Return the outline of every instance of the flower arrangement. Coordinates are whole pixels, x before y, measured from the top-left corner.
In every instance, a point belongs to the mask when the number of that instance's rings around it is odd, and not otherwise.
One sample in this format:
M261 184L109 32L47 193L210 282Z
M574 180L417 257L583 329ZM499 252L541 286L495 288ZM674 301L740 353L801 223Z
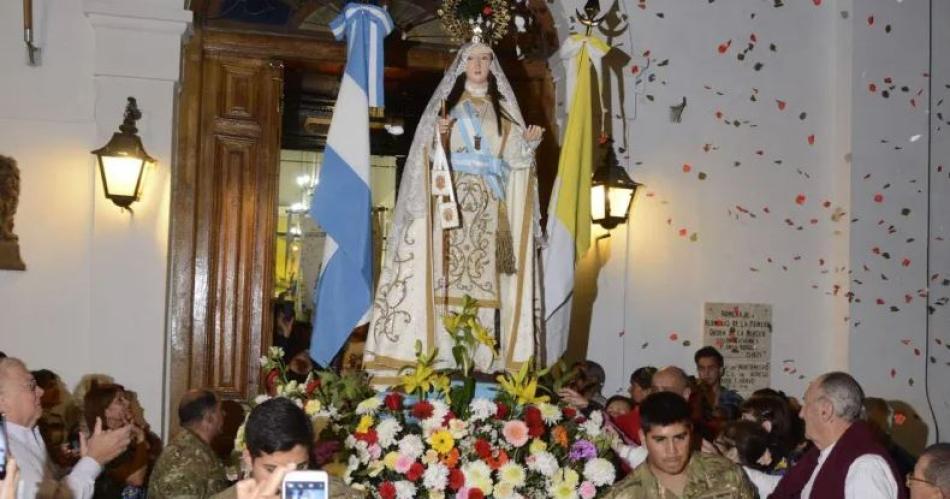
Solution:
M310 373L302 384L288 377L288 366L283 362L284 352L280 347L271 347L265 356L260 357L261 368L267 373L264 383L267 393L259 395L247 404L245 413L249 414L251 408L273 397L284 397L293 401L309 415L314 425L314 433L322 445L318 445L316 450L318 461L327 461L338 447L334 442L342 442L348 427L355 424L356 402L371 396L377 393L370 385L366 374L361 372L340 375L328 370ZM244 424L237 431L234 448L236 452L242 452L246 447L244 439Z
M406 499L415 497L463 499L537 497L576 498L590 499L613 484L616 479L609 436L604 430L604 417L598 410L583 418L574 408L557 406L545 392L551 392L565 380L553 380L548 370L537 370L529 360L516 372L497 375L498 388L493 399L475 396L474 371L478 371L480 352L487 352L489 367L494 357L494 339L476 318L477 302L467 298L461 312L447 315L442 322L454 341L453 352L456 368L438 369L437 352L423 353L421 344L416 344L416 364L402 371L401 383L392 390L366 398L357 405L353 424L345 439L346 465L344 481L381 499ZM452 377L463 379L453 384Z

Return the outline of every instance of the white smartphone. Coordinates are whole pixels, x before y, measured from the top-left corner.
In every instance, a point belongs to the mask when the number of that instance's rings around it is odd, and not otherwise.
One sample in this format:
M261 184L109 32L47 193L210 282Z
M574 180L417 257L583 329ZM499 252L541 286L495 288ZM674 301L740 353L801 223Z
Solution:
M330 496L328 474L323 471L315 471L306 470L302 471L292 471L287 473L284 478L282 484L282 498L287 499L328 499Z

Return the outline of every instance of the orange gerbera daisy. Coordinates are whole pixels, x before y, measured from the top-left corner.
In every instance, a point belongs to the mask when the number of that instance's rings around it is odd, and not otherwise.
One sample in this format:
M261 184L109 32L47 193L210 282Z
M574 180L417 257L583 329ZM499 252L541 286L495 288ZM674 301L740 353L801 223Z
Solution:
M554 442L561 446L566 448L568 444L568 436L567 431L562 425L554 426L551 431Z
M460 456L459 452L457 448L453 448L446 455L442 457L441 461L445 466L449 468L453 468L457 466Z

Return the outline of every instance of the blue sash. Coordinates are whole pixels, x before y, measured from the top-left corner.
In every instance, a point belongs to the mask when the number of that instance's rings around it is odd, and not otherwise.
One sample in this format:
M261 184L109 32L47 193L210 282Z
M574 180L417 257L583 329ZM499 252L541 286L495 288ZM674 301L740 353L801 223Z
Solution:
M484 136L480 120L476 117L470 101L465 101L463 105L464 114L460 113L457 107L452 113L460 127L460 133L465 146L465 152L451 152L451 160L453 169L460 172L478 175L483 177L497 199L504 199L507 180L510 168L505 160L475 148L473 137L481 137L483 147L490 152L494 145L490 143L486 144L488 138Z

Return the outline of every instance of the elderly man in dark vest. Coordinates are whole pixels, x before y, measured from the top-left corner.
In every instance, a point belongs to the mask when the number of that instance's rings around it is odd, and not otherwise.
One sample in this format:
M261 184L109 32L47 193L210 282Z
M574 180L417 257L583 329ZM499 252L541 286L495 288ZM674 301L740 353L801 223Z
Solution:
M806 436L815 445L781 480L770 498L783 499L907 499L907 493L895 465L884 448L876 443L872 430L861 418L864 395L862 388L850 375L842 372L831 372L818 377L807 387L800 416L804 419Z

